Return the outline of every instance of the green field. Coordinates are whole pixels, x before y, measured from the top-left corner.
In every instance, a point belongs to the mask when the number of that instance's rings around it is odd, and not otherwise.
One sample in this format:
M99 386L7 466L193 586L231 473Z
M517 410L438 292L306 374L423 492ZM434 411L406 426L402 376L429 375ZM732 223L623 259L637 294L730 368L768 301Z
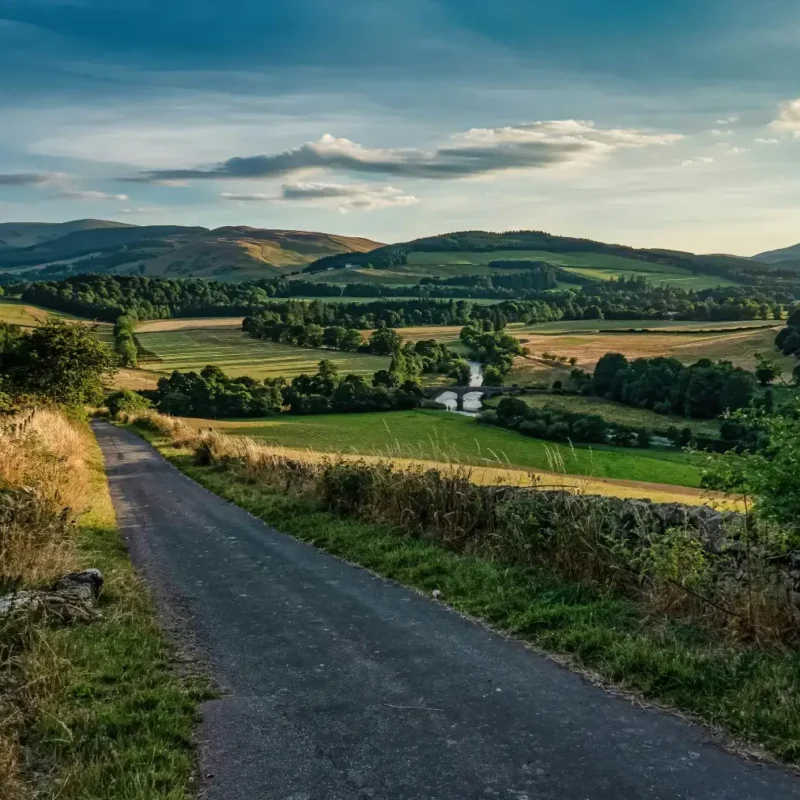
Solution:
M569 271L593 280L605 280L621 276L628 277L641 276L652 282L665 283L688 289L702 289L735 284L723 278L709 275L695 275L685 269L641 260L590 252L562 254L545 251L523 250L412 252L408 254L407 263L384 270L356 268L339 269L312 274L302 274L299 278L328 283L368 283L399 286L416 284L423 276L443 279L454 276L498 274L504 272L487 267L492 260L538 260L562 267Z
M5 298L0 298L0 322L15 324L24 327L35 327L51 317L55 317L74 320L79 318L61 312L57 312L17 300Z
M319 360L326 359L332 360L343 374L351 373L369 375L388 367L389 358L365 354L306 348L253 339L241 331L233 329L199 328L136 334L139 343L152 357L141 360L140 366L145 370L161 374L170 374L173 370L186 371L198 371L208 364L219 366L229 375L235 377L246 375L255 378L293 377L302 373L314 373Z
M545 251L531 251L499 250L486 252L415 252L409 254L407 267L439 268L445 266L485 265L494 260L538 260L562 267L573 273L595 280L607 280L614 277L629 277L640 276L652 282L668 284L690 289L703 289L718 286L736 285L730 281L716 276L696 275L681 268L617 256L591 252L562 254Z
M633 407L600 398L569 395L537 394L519 397L528 405L537 408L551 407L572 413L601 415L607 421L629 426L656 429L664 428L674 425L680 428L690 427L695 434L714 437L719 436L719 422L704 420L693 420L678 416L657 414L653 411ZM495 407L500 399L494 398L486 403L487 407Z
M296 449L363 454L378 454L434 460L452 460L475 465L509 466L557 471L553 459L554 454L563 461L563 469L567 474L693 487L700 486L700 470L685 453L669 450L639 450L630 448L569 446L532 439L511 431L480 425L472 418L456 414L422 410L385 414L342 414L231 422L213 422L214 426L228 433L258 437L267 443Z

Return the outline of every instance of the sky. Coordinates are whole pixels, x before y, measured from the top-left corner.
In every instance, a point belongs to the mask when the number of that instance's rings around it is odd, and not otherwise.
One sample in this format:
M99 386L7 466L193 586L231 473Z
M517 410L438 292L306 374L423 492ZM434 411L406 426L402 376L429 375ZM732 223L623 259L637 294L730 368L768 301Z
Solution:
M236 0L0 0L0 221L60 221L92 217L139 224L246 225L359 235L390 243L455 230L533 229L632 245L748 255L800 242L800 5L794 0L441 0Z

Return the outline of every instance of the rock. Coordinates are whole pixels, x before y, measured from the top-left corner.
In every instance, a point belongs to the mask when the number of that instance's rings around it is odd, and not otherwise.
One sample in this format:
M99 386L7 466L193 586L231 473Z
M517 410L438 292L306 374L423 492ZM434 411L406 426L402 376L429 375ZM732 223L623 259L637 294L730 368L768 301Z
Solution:
M46 617L65 623L76 621L90 621L100 616L96 606L104 581L102 573L95 568L78 573L72 573L62 577L47 590L25 590L0 598L0 617L16 617L34 620Z

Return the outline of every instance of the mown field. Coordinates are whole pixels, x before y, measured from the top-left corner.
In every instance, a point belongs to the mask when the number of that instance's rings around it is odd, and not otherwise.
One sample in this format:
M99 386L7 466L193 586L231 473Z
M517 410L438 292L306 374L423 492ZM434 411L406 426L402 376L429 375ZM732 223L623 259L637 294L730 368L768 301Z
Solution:
M527 325L519 323L512 323L508 325L509 332L540 333L592 332L609 331L647 331L651 330L685 332L722 331L735 331L741 329L779 328L783 323L773 320L713 321L642 320L560 320L560 321Z
M319 360L326 359L332 360L343 374L350 373L369 375L388 366L389 358L358 353L346 353L331 350L304 348L252 339L238 329L200 328L137 333L137 338L142 348L151 355L140 360L142 370L150 372L154 380L162 374L170 374L173 370L186 371L198 371L208 364L219 366L228 374L235 377L246 375L255 378L293 377L302 373L314 373Z
M506 466L609 479L686 487L699 487L701 471L687 454L670 450L639 450L630 448L569 446L527 438L515 432L480 425L472 418L456 414L421 410L383 414L327 415L244 421L194 421L205 427L211 426L229 433L257 437L272 445L323 452L389 456L442 462L453 461L480 466Z
M617 333L579 332L556 334L542 334L530 328L512 331L535 357L541 357L543 353L577 358L579 367L591 370L602 355L609 352L623 353L629 358L664 356L674 357L685 363L692 363L702 358L729 360L738 366L752 370L757 363L756 352L776 358L788 375L795 364L792 359L779 356L773 345L777 329L768 328L731 332L677 332L665 333L622 332Z
M594 280L607 280L617 277L643 277L651 282L668 284L690 289L701 289L735 284L723 278L707 275L695 275L681 268L599 253L576 253L562 254L545 251L521 250L499 250L482 252L464 251L442 252L409 252L406 264L394 266L391 270L345 269L319 273L310 277L313 281L338 283L359 282L392 285L408 285L416 283L424 277L446 278L458 275L499 274L487 266L492 260L540 260L562 267L575 274Z

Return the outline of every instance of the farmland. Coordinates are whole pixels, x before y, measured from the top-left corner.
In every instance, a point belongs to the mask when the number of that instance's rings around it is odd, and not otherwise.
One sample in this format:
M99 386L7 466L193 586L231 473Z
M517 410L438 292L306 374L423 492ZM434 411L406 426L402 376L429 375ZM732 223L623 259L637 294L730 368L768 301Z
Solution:
M24 327L35 327L49 318L56 317L60 318L77 319L70 315L46 309L33 305L23 303L17 300L0 298L0 322L15 324Z
M600 333L596 332L552 334L533 333L533 328L512 330L533 356L540 356L545 352L558 356L575 357L580 368L591 370L602 355L609 352L624 353L629 359L643 357L667 356L676 358L685 363L692 363L702 358L731 360L735 365L752 370L756 363L755 352L775 355L774 342L776 329L768 328L730 332L636 332L632 333L622 332ZM786 373L790 373L794 362L789 358L778 358Z
M783 325L780 321L759 319L759 320L725 321L642 320L566 320L528 325L512 323L508 326L509 332L532 333L542 334L549 333L581 332L632 331L656 331L695 332L714 331L731 332L743 329L775 328Z
M441 462L457 462L476 465L563 472L567 474L689 487L699 487L700 475L698 467L683 453L664 450L647 451L610 447L570 447L523 437L515 432L479 425L473 418L433 411L411 411L388 414L329 415L232 422L197 422L202 425L211 425L226 432L256 437L271 445L333 453L379 454Z
M295 376L305 372L313 374L319 361L325 358L333 361L342 373L369 375L388 366L389 358L359 353L350 353L321 349L304 348L252 339L241 331L229 328L200 327L189 329L136 333L139 344L148 355L139 359L142 370L151 373L153 382L161 375L174 371L198 371L208 364L219 366L229 375L235 377L246 375L258 379Z
M413 251L408 254L407 263L380 270L361 268L341 269L302 276L319 282L338 283L355 283L359 282L392 285L416 284L423 277L443 279L455 276L496 274L500 271L487 267L491 261L508 260L533 260L544 261L591 280L607 280L620 277L642 277L651 282L668 284L682 288L699 290L719 286L735 285L731 281L713 275L696 275L689 271L678 267L601 253L558 253L536 250L497 250L493 251Z

